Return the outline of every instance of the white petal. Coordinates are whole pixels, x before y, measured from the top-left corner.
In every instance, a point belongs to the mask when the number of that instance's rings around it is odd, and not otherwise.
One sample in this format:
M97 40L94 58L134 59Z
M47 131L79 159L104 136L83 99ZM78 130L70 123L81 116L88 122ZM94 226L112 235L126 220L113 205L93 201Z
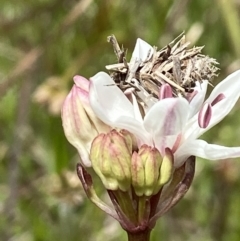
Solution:
M213 90L207 100L208 102L212 102L218 95L222 93L228 98L228 97L232 98L237 97L232 94L237 93L238 98L240 94L239 92L240 86L240 70L238 70L231 74L217 85Z
M90 80L90 88L89 97L91 106L97 116L103 121L108 124L114 123L119 117L123 116L130 117L134 117L134 110L132 105L130 101L126 97L122 91L117 87L115 83L109 75L104 72L100 72L94 76Z
M198 92L191 101L190 104L190 116L194 116L199 110L203 103L205 98L208 85L208 83L207 81L203 81L201 84L197 82L196 85L197 85L194 90Z
M165 154L165 149L167 148L171 148L169 149L174 150L175 146L174 144L176 143L179 135L171 135L167 136L162 136L164 137L159 136L155 136L154 142L154 146L159 150L162 156L166 155Z
M205 141L201 140L191 140L193 141L186 142L178 149L174 155L175 156L176 166L179 166L191 155L203 158L209 160L217 160L229 158L233 158L240 157L240 147L229 147L221 146L213 144L209 144Z
M210 96L206 101L206 102L211 103L220 93L224 94L225 98L223 99L212 107L212 117L209 125L207 129L207 130L221 121L231 110L239 98L240 94L240 71L237 71L230 75L224 80L217 85L212 92ZM205 131L201 133L201 134L205 132Z
M183 133L183 138L185 141L191 139L189 140L194 140L198 138L201 134L201 131L206 130L201 128L200 129L198 122L198 114L197 114L194 116L189 120L184 128Z
M189 105L186 99L184 98L168 98L160 101L153 106L151 108L144 118L144 126L147 131L155 135L163 136L174 135L180 132L181 132L187 121L188 117L189 109Z
M62 109L62 122L64 130L65 135L68 140L78 151L82 162L84 166L89 167L91 166L91 162L89 158L90 146L93 139L97 134L95 130L92 127L84 111L82 106L78 99L75 98L75 102L73 102L72 95L72 91L71 91L65 100ZM78 110L81 116L78 116L78 113L75 111Z
M132 98L133 102L134 113L135 119L141 122L142 123L143 123L143 119L139 108L137 100L134 94L132 94Z
M206 101L206 102L211 103L220 93L224 94L225 98L223 99L212 107L212 117L209 124L207 128L200 128L197 121L198 117L198 113L190 120L189 121L185 128L184 133L184 137L185 139L192 138L190 139L195 139L200 136L218 123L229 113L237 101L239 97L240 93L240 70L239 70L230 75L216 86L213 90L210 96Z
M149 138L146 136L149 136L144 129L143 124L139 119L139 116L135 116L137 113L132 104L127 98L121 90L116 86L114 82L109 75L103 72L100 72L90 79L90 88L89 97L91 106L95 114L105 123L109 125L114 128L118 128L125 129L129 131L134 134L143 141L149 142Z
M146 42L139 38L138 38L133 52L132 55L131 61L130 62L137 60L144 62L150 59L153 53L153 49L151 45L150 45Z
M146 130L150 133L153 138L155 144L158 149L162 154L166 146L167 147L172 148L178 134L181 133L187 121L189 112L189 106L188 101L184 98L169 98L161 100L157 103L151 108L147 114L144 119L144 126Z

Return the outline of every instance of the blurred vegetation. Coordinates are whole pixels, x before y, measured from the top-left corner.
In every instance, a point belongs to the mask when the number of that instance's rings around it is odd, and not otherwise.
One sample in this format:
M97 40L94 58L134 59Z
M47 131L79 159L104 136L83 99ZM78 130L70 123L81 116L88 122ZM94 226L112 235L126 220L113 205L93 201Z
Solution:
M116 62L112 47L106 40L108 35L115 34L119 42L129 49L129 56L134 46L136 38L139 37L156 46L163 46L179 35L182 31L186 32L187 38L194 45L205 45L204 53L219 60L221 71L218 79L214 81L213 85L240 67L240 22L239 18L240 8L240 0L155 0L151 1L123 0L37 0L0 0L0 129L0 240L23 241L78 240L83 241L126 240L126 236L116 221L108 217L88 201L75 172L75 166L78 159L76 150L67 143L61 125L60 110L62 102L72 85L72 77L77 73L89 78L97 72L105 69L105 65ZM211 240L222 241L227 240L236 241L240 240L240 195L239 160L226 160L215 162L198 159L196 176L189 192L182 201L157 223L152 235L152 240L185 240L204 241ZM240 102L226 119L204 136L207 141L228 146L240 146ZM101 186L96 185L100 195L105 198L105 194Z

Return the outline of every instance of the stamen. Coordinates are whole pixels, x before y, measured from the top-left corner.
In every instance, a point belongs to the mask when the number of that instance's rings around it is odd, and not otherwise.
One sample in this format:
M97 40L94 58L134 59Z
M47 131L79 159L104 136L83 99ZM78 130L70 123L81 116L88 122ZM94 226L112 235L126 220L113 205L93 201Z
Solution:
M206 128L208 126L211 119L212 113L212 108L210 104L209 103L205 103L202 107L199 113L198 117L198 121L199 127L204 128Z
M212 101L211 106L213 106L225 98L225 95L222 93L221 93Z
M160 87L159 94L159 100L161 100L167 98L171 98L173 97L172 93L172 89L169 84L164 84Z

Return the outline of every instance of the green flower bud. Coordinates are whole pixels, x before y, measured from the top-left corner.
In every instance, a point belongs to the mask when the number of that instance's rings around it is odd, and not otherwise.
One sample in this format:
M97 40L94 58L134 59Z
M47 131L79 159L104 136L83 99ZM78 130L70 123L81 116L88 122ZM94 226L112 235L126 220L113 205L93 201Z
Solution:
M162 163L160 169L160 173L157 185L155 190L154 193L155 194L159 191L161 187L167 183L171 178L173 171L173 162L174 158L172 152L169 148L166 148L165 151L165 156L163 158Z
M137 150L138 148L137 142L133 134L132 134L128 131L123 129L123 130L120 131L120 133L125 139L127 143L127 147L129 148L129 152L131 153L134 151L132 150Z
M150 147L146 145L144 145L140 148L138 153L135 152L132 156L131 173L132 171L132 184L134 188L137 195L140 196L144 195L149 196L151 196L156 188L157 184L158 184L160 167L162 162L162 158L160 152L155 148Z
M132 184L134 188L136 195L141 196L144 194L145 182L144 166L142 161L141 158L137 152L134 152L132 156L131 168L132 180Z
M93 168L98 175L101 179L106 188L110 190L115 190L119 189L123 191L127 191L130 187L131 175L130 167L131 159L131 152L132 144L129 137L125 138L125 136L115 130L111 130L108 134L101 134L96 137L93 142L90 153L90 157L92 164Z
M172 152L169 148L166 148L165 153L165 157L164 155L160 171L159 185L163 185L167 183L170 179L173 171L173 160L174 158Z

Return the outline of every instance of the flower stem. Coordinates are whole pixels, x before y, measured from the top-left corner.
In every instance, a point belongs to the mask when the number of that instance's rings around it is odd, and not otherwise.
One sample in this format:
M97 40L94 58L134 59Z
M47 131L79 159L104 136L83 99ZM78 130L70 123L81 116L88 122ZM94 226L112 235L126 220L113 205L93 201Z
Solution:
M150 241L150 235L151 231L150 229L147 229L140 231L136 233L127 232L128 236L128 241Z
M132 201L130 197L128 192L123 192L119 190L117 191L114 192L114 193L117 198L119 204L122 209L123 212L128 216L129 220L135 224L137 224L137 220L136 211L132 205Z

